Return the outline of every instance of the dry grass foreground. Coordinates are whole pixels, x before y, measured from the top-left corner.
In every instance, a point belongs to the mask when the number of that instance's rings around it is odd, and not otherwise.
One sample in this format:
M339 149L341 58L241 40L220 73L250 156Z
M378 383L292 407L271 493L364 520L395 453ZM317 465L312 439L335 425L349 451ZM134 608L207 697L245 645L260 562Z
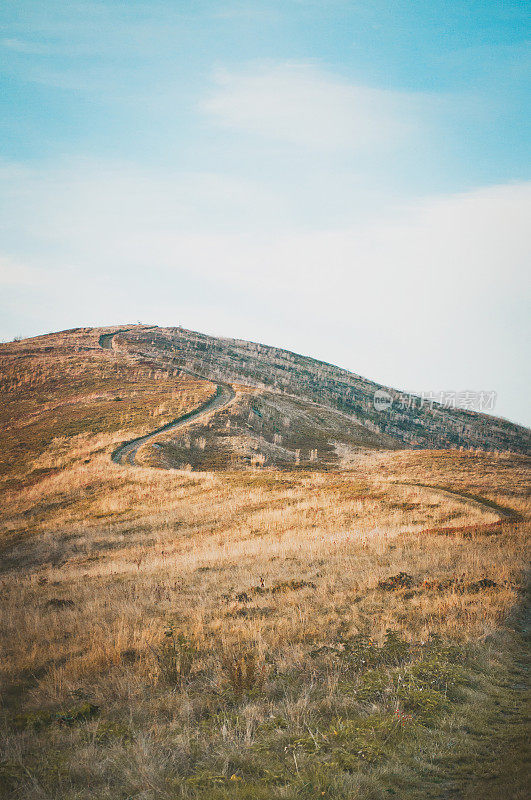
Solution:
M525 770L525 686L521 607L528 550L528 460L522 456L434 451L366 453L347 471L268 470L195 472L119 467L108 458L116 443L155 427L208 398L212 385L181 376L158 376L152 365L127 362L97 349L97 339L87 330L85 351L66 352L60 366L42 354L24 356L41 362L38 380L28 386L22 370L9 372L15 391L9 429L1 442L14 456L5 475L1 586L2 708L1 796L27 799L150 798L340 798L527 798ZM67 388L60 377L62 369L72 370Z

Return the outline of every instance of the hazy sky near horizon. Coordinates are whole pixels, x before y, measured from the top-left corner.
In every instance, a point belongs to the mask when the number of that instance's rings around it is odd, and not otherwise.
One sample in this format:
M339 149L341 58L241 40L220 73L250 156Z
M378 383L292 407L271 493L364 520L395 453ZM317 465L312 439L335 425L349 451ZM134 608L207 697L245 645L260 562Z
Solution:
M408 391L495 390L499 395L494 413L529 426L529 289L531 181L529 171L529 4L494 0L127 0L4 0L0 10L0 339L70 328L140 321L265 342L329 361L382 383Z

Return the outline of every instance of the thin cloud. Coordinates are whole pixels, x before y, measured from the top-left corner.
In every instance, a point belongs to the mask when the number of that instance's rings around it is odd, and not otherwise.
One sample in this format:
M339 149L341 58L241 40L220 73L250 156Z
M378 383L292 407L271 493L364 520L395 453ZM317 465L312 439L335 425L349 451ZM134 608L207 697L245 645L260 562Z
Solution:
M396 146L419 131L418 110L424 98L411 94L366 87L342 81L321 71L311 64L288 63L277 65L269 65L238 73L223 71L215 76L216 89L201 104L202 109L217 124L225 128L313 149L361 149Z

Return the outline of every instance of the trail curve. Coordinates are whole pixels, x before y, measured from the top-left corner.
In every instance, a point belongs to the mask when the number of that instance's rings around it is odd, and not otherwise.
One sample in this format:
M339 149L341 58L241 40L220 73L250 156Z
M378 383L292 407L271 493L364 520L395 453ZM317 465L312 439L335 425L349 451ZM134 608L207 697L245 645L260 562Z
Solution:
M111 453L111 458L114 463L123 465L125 463L135 467L135 458L139 447L165 432L171 431L208 416L229 406L236 397L236 393L230 384L219 383L213 396L196 408L188 412L142 436L123 442ZM107 334L102 334L99 338L99 345L105 349L112 349L114 336L127 332L133 329L123 329ZM180 370L203 380L210 380L203 376L197 375L186 370Z
M524 516L515 510L509 507L500 505L487 498L445 486L420 483L416 482L407 482L391 481L396 485L422 488L435 491L442 495L450 498L469 506L476 508L480 511L494 513L498 515L498 524L505 522L520 522L524 520Z

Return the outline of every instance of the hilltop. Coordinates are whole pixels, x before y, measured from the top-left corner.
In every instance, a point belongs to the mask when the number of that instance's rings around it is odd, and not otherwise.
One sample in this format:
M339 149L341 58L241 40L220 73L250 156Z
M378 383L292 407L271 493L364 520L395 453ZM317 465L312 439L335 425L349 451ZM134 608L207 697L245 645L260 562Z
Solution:
M205 394L220 386L230 387L230 398L237 389L237 401L203 428L199 424L194 426L195 439L210 442L201 455L196 447L159 444L158 460L162 466L181 466L187 463L199 468L218 466L258 464L283 467L315 463L329 467L344 465L359 449L442 448L480 448L484 450L529 452L530 434L527 429L493 416L456 408L447 408L435 402L411 397L329 364L281 349L235 339L217 338L179 328L137 326L109 329L79 329L0 346L0 362L5 381L16 381L17 372L31 366L33 377L24 376L24 381L34 387L40 373L68 360L70 372L75 361L81 372L92 364L101 371L104 364L118 375L133 368L172 381L176 391L191 379ZM384 398L383 408L378 405L378 395ZM155 463L157 454L151 452L148 457Z
M236 339L217 338L179 328L154 328L127 331L114 338L115 347L176 366L208 379L236 383L259 389L271 404L275 404L274 395L284 395L283 403L292 403L295 418L303 401L306 412L312 414L310 404L316 404L341 416L340 428L348 420L352 421L350 442L362 445L387 448L410 447L418 448L479 447L488 450L512 450L516 452L529 452L530 434L527 429L496 417L457 408L447 408L434 400L412 397L329 364L277 348ZM281 411L276 417L273 411L265 415L282 434ZM325 425L312 418L312 426L322 428L333 423L330 414ZM380 409L377 402L379 393L383 393L385 408Z

